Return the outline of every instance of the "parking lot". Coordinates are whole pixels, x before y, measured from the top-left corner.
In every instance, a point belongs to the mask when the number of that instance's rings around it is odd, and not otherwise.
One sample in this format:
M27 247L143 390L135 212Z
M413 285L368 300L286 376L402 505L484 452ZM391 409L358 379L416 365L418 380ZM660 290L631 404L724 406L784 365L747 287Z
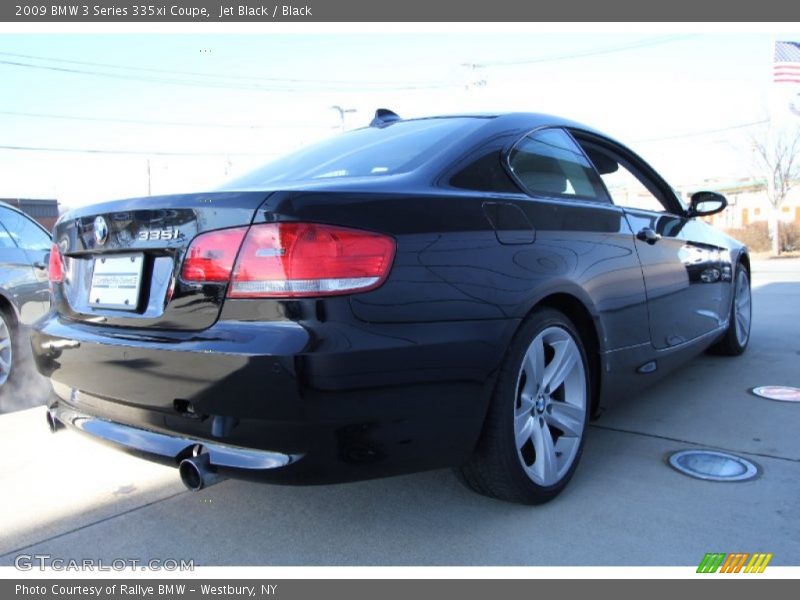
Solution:
M361 483L315 487L286 487L227 480L195 494L184 489L175 470L130 457L66 431L50 435L42 406L0 414L1 487L4 491L0 521L0 565L11 565L18 554L42 553L61 558L194 559L196 565L697 565L706 552L772 552L774 565L800 565L800 405L757 398L747 391L757 385L800 385L800 259L754 262L754 322L750 349L739 359L702 355L651 389L616 405L590 427L584 457L571 484L554 502L534 509L488 499L465 490L447 470ZM664 459L673 451L700 447L720 449L751 459L763 469L757 479L742 483L716 483L691 479L668 468ZM33 382L15 408L40 402L41 388Z

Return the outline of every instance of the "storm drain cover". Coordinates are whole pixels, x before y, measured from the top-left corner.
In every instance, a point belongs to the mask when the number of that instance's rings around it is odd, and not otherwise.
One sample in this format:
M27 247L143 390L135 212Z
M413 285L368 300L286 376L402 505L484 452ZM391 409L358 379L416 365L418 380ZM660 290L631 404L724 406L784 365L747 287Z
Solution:
M671 467L686 475L703 480L732 482L745 481L756 477L758 473L758 467L753 463L740 457L726 453L708 450L687 450L674 453L667 459Z
M751 392L755 395L767 399L786 402L800 402L800 388L785 386L760 386L758 387L752 388Z

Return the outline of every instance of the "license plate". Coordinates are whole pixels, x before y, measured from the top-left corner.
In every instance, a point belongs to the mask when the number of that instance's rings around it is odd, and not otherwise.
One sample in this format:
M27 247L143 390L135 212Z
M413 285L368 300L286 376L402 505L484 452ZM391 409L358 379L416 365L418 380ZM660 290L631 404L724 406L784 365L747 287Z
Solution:
M90 305L94 307L124 310L137 310L143 265L143 254L138 254L98 258L94 259L94 266L90 291Z

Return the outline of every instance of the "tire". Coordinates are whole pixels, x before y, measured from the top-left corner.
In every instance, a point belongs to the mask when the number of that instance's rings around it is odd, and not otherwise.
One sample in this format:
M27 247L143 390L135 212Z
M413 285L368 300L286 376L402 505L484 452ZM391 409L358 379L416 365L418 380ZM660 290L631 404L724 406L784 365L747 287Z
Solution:
M5 388L7 389L15 374L15 358L17 354L17 331L14 320L0 307L0 394Z
M590 370L582 340L574 325L565 315L554 309L544 308L536 311L526 320L512 342L500 372L481 436L473 456L457 472L462 482L478 493L511 502L535 505L550 501L563 490L574 473L582 453L591 400ZM552 387L555 378L558 386Z
M749 276L747 271L742 264L738 264L736 272L728 328L722 338L711 348L715 353L730 356L737 356L742 354L746 349L749 342L752 316L752 301Z

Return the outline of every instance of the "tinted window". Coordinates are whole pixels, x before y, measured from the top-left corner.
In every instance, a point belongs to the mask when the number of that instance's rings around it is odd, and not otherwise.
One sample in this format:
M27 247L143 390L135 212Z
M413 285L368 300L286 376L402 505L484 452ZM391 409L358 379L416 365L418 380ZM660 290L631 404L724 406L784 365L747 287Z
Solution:
M38 250L45 251L50 249L51 245L51 241L49 235L37 224L26 216L11 210L0 208L0 220L10 236L20 248L28 250Z
M546 129L534 132L528 135L515 145L509 156L509 165L521 184L533 195L556 197L575 197L608 201L598 177L581 150L567 133L559 129Z
M519 189L503 167L500 151L494 151L479 158L458 171L450 180L450 184L459 188L479 191L519 193Z
M15 248L16 245L7 230L0 223L0 248Z
M442 118L398 122L385 127L372 127L356 130L330 139L296 152L258 169L249 174L224 185L222 189L237 189L258 187L277 182L349 177L382 176L411 171L449 145L455 143L484 123L484 119L470 118Z

